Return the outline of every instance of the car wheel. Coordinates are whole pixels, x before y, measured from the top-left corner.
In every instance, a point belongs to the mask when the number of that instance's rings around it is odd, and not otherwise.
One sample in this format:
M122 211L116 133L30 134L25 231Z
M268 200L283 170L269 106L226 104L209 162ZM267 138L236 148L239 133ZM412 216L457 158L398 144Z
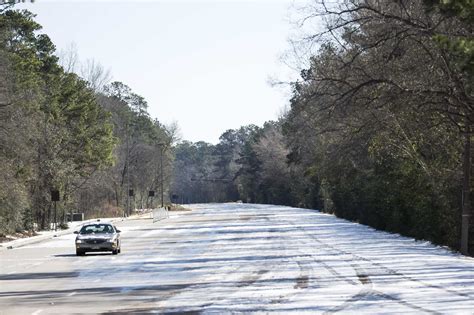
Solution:
M117 255L119 251L117 250L113 250L112 253L113 255Z
M82 256L86 253L85 252L80 250L76 250L76 255L78 256Z

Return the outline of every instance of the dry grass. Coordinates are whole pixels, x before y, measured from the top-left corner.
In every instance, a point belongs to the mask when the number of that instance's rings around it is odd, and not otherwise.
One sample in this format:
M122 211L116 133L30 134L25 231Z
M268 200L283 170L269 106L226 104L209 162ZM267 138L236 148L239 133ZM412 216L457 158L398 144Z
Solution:
M18 232L10 235L0 234L0 243L6 242L18 239L31 237L39 234L34 231L29 231L25 230L25 231Z
M171 204L169 205L168 206L168 210L171 211L190 211L192 210L181 205L175 204Z

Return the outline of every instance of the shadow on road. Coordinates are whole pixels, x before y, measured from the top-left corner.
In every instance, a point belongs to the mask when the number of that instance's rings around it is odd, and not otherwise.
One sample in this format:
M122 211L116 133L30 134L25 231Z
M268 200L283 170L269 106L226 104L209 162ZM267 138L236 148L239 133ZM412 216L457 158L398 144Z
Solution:
M47 279L52 279L67 278L76 277L80 274L77 272L47 272L45 273L22 273L6 275L0 275L0 281L15 280L26 280ZM3 296L3 292L1 295L0 296Z
M86 253L85 256L108 256L113 255L109 252L98 252L94 253ZM77 255L75 254L55 254L57 255L53 255L53 257L77 257ZM82 257L84 257L83 255Z

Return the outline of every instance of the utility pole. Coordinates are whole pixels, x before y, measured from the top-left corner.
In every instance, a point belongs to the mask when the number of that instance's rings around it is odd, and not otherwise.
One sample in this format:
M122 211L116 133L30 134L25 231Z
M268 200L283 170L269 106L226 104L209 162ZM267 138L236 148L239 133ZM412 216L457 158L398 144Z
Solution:
M472 163L471 154L471 132L469 124L466 128L466 130L463 165L463 179L462 202L462 207L461 230L461 253L465 255L469 255L469 232L471 212L470 188L471 176L471 161Z
M165 207L164 206L164 187L163 164L163 159L164 143L158 143L158 145L160 148L160 177L161 195L161 208Z
M130 187L129 164L129 125L127 121L126 134L126 165L127 175L126 173L127 179L127 193L126 191L127 199L127 207L125 211L124 212L124 217L126 217L130 212Z
M164 182L163 169L163 146L161 146L160 163L161 182L161 206L163 209L164 205L164 185L163 180Z

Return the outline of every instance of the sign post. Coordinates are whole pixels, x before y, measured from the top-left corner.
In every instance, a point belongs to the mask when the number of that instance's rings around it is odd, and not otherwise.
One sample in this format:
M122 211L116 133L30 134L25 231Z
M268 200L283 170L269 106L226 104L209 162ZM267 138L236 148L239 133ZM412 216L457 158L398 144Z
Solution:
M134 201L134 191L133 189L129 189L128 194L128 203L127 207L129 208L127 210L128 214L126 215L130 216L132 213L131 206L130 197L132 197Z
M151 198L151 207L153 210L153 202L155 194L155 191L154 190L150 190L148 194L148 197Z
M51 199L54 204L54 230L57 231L57 202L60 201L60 194L58 190L51 190Z

